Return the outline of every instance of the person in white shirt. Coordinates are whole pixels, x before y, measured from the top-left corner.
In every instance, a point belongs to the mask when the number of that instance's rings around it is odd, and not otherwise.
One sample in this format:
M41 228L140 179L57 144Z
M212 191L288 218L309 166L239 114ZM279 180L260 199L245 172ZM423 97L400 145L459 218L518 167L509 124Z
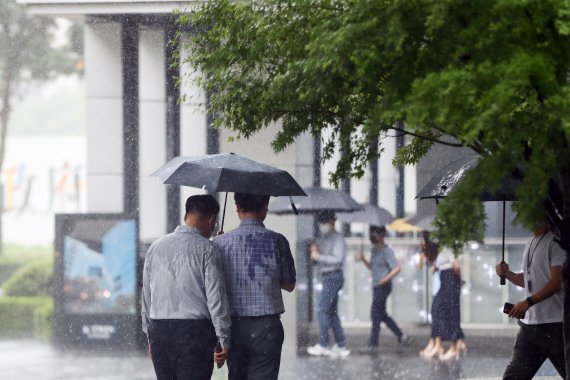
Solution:
M536 373L546 359L550 360L562 378L565 378L565 365L563 335L563 303L564 295L562 287L562 271L566 258L566 253L560 246L546 223L541 222L533 230L533 236L526 245L523 257L523 272L515 273L509 270L509 265L503 262L496 265L496 274L505 276L507 280L524 289L526 298L516 303L509 313L509 317L518 318L520 327L513 350L511 360L504 373L503 379L531 379Z

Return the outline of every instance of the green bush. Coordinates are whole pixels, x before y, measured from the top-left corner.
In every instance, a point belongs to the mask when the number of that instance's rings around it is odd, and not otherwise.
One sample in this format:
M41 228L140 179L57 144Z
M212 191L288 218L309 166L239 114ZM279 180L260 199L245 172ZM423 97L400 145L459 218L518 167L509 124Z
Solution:
M0 254L0 285L6 280L19 268L29 263L41 260L50 259L53 255L53 248L48 246L23 246L11 244L5 244L2 254Z
M49 297L0 297L0 337L7 338L36 338L45 339L50 337L52 329L53 300Z
M53 267L51 259L30 263L18 269L3 285L4 294L8 296L28 297L45 296L51 296L53 288Z

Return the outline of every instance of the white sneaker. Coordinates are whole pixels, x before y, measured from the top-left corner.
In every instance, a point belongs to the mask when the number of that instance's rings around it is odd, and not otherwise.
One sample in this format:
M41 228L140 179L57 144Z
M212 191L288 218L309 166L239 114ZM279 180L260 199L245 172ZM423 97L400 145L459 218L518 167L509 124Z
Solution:
M314 346L311 346L307 348L307 352L311 355L318 356L329 356L331 351L328 348L324 347L319 344L315 344Z
M330 353L330 357L333 358L342 358L347 357L350 353L351 352L344 347L340 347L336 344L331 348Z

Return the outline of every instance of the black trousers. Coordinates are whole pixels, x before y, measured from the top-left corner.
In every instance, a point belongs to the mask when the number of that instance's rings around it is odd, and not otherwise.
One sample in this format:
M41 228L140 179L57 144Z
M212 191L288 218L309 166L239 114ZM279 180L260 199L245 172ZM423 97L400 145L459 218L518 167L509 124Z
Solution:
M400 340L403 334L396 322L387 314L386 307L387 299L392 290L392 284L390 282L381 286L375 286L373 289L373 299L371 309L372 326L370 340L370 345L378 345L381 328L380 324L383 321L386 325L398 338Z
M152 360L156 375L158 380L210 380L214 365L213 356L217 339L212 322L208 320L152 320L149 326L148 334Z
M563 343L563 328L562 323L553 323L533 325L529 325L519 322L520 327L513 350L511 360L507 367L502 379L519 380L532 379L545 360L549 359L560 375L565 379L564 341Z
M284 339L284 330L278 314L273 316L255 317L238 317L232 318L232 331L230 348L228 356L229 380L277 380L280 366L281 352Z

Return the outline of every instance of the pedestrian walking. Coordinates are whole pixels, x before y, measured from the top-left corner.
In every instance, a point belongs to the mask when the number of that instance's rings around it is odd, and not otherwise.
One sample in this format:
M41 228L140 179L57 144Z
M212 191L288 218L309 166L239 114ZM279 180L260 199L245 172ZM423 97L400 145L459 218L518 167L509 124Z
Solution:
M519 319L518 323L520 327L512 353L511 359L503 375L503 379L514 380L532 379L546 359L550 360L562 378L566 376L563 335L563 323L564 291L561 286L563 266L566 260L566 254L559 244L550 230L546 222L540 222L533 229L533 235L526 245L523 256L523 265L522 272L511 272L509 266L504 261L496 265L496 275L503 276L512 283L524 289L524 294L526 298L516 303L507 315Z
M372 244L371 256L369 261L361 251L359 258L371 272L372 276L373 297L371 309L371 315L372 325L369 346L374 347L378 347L381 327L381 322L385 323L388 328L396 335L399 343L406 343L409 339L402 331L395 321L388 314L386 308L386 302L392 290L392 279L400 273L401 268L395 256L394 252L385 242L386 228L383 226L377 226L371 225L369 228L369 237Z
M221 366L225 362L230 342L230 317L225 283L219 251L209 239L215 227L219 204L212 195L196 195L188 198L185 205L184 224L176 228L174 232L161 237L151 245L146 255L143 269L142 302L142 329L147 334L150 354L158 380L186 379L201 380L209 380L212 376L214 362ZM215 350L217 342L221 345L220 353Z
M466 352L465 336L460 325L460 301L462 282L460 264L451 251L447 250L439 251L437 244L430 240L427 230L424 234L423 254L427 262L431 266L434 277L438 276L439 284L438 289L432 301L431 314L432 319L430 343L419 354L426 358L437 358L443 361L448 361L457 359ZM445 351L443 341L451 341L449 349Z
M240 193L235 193L234 198L240 223L239 227L215 238L214 242L220 249L228 291L232 328L231 350L228 356L229 380L277 380L279 372L282 346L284 339L284 332L280 316L285 311L282 296L282 290L293 292L296 281L296 273L293 259L288 241L283 235L266 228L263 223L268 211L269 196Z
M322 282L322 288L318 308L318 317L320 329L319 341L316 345L308 347L307 351L310 355L321 356L346 357L351 353L345 346L345 335L338 314L338 297L344 283L343 269L346 252L346 245L343 235L335 230L336 215L332 212L327 211L316 214L319 225L320 235L311 246L311 257L316 263ZM329 349L329 329L332 329L336 343Z

